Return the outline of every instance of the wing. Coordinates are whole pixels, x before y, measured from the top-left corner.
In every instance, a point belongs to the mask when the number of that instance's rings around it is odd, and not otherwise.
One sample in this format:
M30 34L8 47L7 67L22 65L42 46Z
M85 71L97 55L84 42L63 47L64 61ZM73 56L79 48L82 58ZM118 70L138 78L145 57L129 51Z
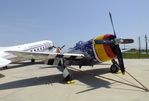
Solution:
M10 62L11 64L11 61L0 57L0 68L5 66L9 64Z
M20 57L28 59L36 59L45 60L58 58L73 59L81 59L85 56L82 54L78 54L64 53L65 54L57 53L43 52L32 52L18 51L7 51L8 53L12 53L14 55L18 57Z

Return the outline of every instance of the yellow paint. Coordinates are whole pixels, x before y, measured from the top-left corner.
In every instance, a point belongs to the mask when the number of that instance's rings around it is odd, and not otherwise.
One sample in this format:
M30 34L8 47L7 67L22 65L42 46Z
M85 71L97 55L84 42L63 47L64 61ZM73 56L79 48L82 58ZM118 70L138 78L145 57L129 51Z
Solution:
M71 81L67 81L67 84L75 84L75 80L69 80Z
M107 55L107 54L104 48L103 44L95 44L95 42L93 40L94 47L96 54L97 57L103 62L110 60L112 59ZM103 40L104 36L103 34L102 36L98 36L95 40Z

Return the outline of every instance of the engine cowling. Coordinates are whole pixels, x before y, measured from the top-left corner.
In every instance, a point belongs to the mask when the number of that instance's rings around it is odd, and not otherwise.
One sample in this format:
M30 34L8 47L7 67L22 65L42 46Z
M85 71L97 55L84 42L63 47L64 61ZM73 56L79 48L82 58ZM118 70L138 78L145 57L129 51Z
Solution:
M113 44L96 44L94 41L95 40L111 40L115 38L114 35L110 34L104 34L106 35L102 35L97 37L93 40L93 44L94 51L96 58L99 62L103 62L111 60L115 58L116 57L116 53L115 55L112 45Z

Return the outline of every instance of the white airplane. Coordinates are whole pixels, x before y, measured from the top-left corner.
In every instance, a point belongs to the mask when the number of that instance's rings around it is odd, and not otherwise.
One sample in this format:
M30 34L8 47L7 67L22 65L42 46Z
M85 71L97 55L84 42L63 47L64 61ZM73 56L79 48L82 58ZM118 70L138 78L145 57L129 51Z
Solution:
M45 41L42 41L31 43L20 45L8 47L0 47L0 68L5 67L9 64L14 62L18 62L26 60L31 60L33 63L35 60L36 59L41 59L42 61L43 57L41 57L37 54L47 54L48 50L52 50L53 48L53 42L48 40L43 40Z

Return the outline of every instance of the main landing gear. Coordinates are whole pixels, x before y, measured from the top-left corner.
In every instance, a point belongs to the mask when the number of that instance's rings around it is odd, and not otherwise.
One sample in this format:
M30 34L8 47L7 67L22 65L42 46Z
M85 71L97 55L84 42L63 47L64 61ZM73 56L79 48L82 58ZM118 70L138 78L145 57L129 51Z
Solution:
M65 80L67 84L72 84L76 82L72 79L70 74L67 68L68 67L62 67L64 68L63 73L64 80Z
M117 73L120 69L120 68L117 62L113 59L112 62L113 63L110 68L111 73Z
M61 71L63 75L63 77L67 84L72 84L76 82L72 79L72 78L70 73L68 69L69 63L68 61L64 61L62 58L61 64L59 60L59 62L56 62L58 63L54 65L57 65L57 69Z
M31 59L31 63L35 63L35 59Z
M5 66L1 68L4 70L9 68L7 67L9 66Z

